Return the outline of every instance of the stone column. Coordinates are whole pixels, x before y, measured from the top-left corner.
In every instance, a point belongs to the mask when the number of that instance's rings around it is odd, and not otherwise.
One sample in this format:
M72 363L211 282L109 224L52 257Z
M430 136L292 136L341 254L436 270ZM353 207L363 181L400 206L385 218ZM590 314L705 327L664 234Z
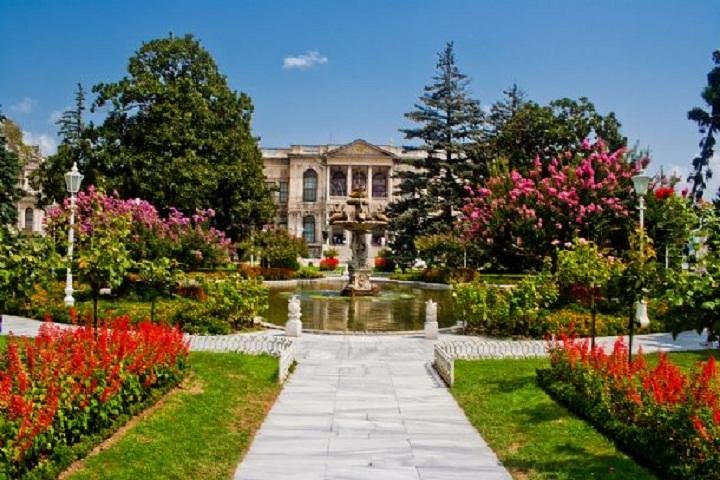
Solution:
M367 192L367 198L370 199L372 198L372 177L373 173L372 166L368 166L367 169L367 186L366 184Z
M301 311L300 299L297 295L293 295L288 302L288 320L285 327L285 335L291 337L300 337L302 330L302 323L300 319L302 314Z
M352 168L349 164L347 167L347 177L346 192L346 196L350 195L352 191Z
M424 334L426 339L434 340L438 338L438 334L437 309L437 303L432 300L429 300L425 303L426 307L426 314L424 326Z

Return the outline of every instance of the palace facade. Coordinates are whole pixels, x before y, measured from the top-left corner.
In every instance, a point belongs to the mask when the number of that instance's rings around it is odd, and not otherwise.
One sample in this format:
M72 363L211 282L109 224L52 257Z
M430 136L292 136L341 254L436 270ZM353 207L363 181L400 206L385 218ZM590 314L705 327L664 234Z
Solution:
M364 190L368 201L370 213L384 209L393 199L393 194L399 182L396 173L404 169L413 169L402 160L412 160L426 154L420 151L406 152L400 147L370 144L361 138L345 145L293 145L288 148L274 148L262 149L266 181L276 187L275 201L278 208L275 223L296 236L302 236L309 246L311 257L320 258L324 249L333 248L339 251L341 260L350 260L350 233L328 224L329 213L338 208L344 208L352 190ZM373 258L386 244L385 231L369 234L369 259Z

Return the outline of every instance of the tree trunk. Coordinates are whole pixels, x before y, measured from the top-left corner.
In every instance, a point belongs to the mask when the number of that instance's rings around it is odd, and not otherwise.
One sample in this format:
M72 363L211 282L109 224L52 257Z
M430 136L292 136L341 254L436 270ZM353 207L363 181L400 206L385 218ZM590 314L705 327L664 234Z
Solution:
M594 350L595 346L596 332L596 313L595 288L591 286L591 344L591 350Z
M151 322L155 323L155 312L156 300L154 296L151 301Z
M629 318L629 354L629 363L632 362L632 350L633 342L634 320L634 303L633 305L630 309Z
M97 289L93 289L93 326L94 334L97 335L97 329L98 325L97 322L98 312L99 290Z

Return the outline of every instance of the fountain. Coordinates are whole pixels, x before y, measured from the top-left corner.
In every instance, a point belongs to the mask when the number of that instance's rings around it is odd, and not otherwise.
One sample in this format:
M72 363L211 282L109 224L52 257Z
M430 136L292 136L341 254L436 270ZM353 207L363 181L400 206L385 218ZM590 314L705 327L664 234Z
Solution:
M371 283L370 278L371 270L368 264L368 255L367 234L371 232L384 229L388 223L388 217L381 211L377 211L370 215L366 193L364 188L353 189L347 204L352 208L349 216L344 207L339 207L330 212L329 219L330 225L342 227L352 233L351 247L352 259L349 263L348 268L349 279L347 284L340 293L344 296L366 296L377 295L379 288Z

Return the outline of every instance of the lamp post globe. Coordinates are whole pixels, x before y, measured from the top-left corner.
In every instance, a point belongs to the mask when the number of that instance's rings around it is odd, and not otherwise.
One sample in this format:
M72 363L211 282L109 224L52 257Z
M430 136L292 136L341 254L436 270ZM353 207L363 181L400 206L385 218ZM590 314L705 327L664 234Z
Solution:
M76 163L73 163L71 170L64 175L67 190L70 195L70 216L68 232L67 266L66 273L66 282L64 304L69 307L75 306L74 305L72 278L72 271L71 271L73 252L74 240L74 227L76 200L76 195L80 188L83 176L79 171Z

